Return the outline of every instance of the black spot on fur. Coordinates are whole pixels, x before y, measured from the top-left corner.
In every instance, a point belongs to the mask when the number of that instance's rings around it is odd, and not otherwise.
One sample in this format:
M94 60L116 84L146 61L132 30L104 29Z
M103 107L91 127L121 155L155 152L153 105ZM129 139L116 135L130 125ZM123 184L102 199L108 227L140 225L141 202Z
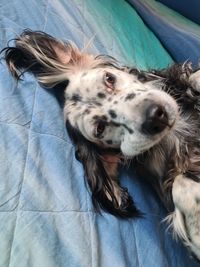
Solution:
M200 198L198 197L195 198L196 204L200 204Z
M77 94L73 94L71 100L76 101L74 102L82 101L82 97L81 96Z
M108 145L112 145L113 143L113 141L111 140L106 140L106 142Z
M131 93L126 96L125 101L132 100L134 97L135 99L136 94L135 93Z
M90 114L91 110L89 109L85 109L84 114Z
M117 117L117 115L115 111L111 109L110 111L109 109L109 115L112 117L110 118L114 118L113 119Z
M98 115L94 115L93 118L93 120L97 120L101 117Z
M140 73L138 69L134 68L129 68L128 71L128 73L138 76L139 72Z
M133 134L135 132L133 130L127 127L125 128L130 132L128 133Z
M110 103L112 101L112 97L109 97L108 100Z
M103 93L98 93L97 96L102 99L106 97L107 96Z
M113 104L118 104L118 101L114 101Z
M93 118L95 120L99 120L106 121L109 119L104 115L100 115L102 116L96 115L94 115Z
M102 104L96 101L94 101L93 104L97 106L102 106Z
M83 77L87 75L87 72L85 72L80 76Z

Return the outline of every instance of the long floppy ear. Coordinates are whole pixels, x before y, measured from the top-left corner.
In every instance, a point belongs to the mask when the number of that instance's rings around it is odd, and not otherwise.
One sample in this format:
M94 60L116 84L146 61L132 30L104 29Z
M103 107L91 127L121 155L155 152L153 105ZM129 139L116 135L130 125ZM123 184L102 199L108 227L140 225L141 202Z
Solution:
M117 179L117 170L119 163L119 158L115 155L117 154L110 151L102 151L94 144L85 139L77 130L72 127L67 120L66 125L68 133L74 144L76 148L76 157L82 164L84 169L86 182L91 192L92 196L92 201L94 206L97 211L100 211L100 208L118 217L125 218L134 217L138 217L142 215L135 206L135 205L132 199L128 193L127 189L120 186Z
M19 37L15 39L15 47L7 47L2 50L1 53L4 53L6 62L13 76L18 80L24 72L28 71L34 74L40 83L46 87L52 87L58 83L68 80L67 74L71 70L73 65L79 64L82 60L82 55L80 51L73 45L69 43L60 41L51 36L47 34L42 32L36 31L25 30Z
M46 87L52 87L63 82L67 82L72 72L78 69L83 69L89 65L90 67L94 62L94 57L80 52L76 47L70 44L59 41L47 34L42 32L33 32L29 30L25 30L19 37L15 39L15 43L16 47L7 47L1 51L5 53L5 60L12 74L16 79L20 79L22 74L27 71L33 73L41 84ZM140 214L133 202L127 191L127 189L120 187L116 179L117 168L118 164L115 156L108 153L101 153L97 146L88 141L76 130L67 123L66 125L70 136L76 147L79 160L82 162L84 169L86 179L92 193L92 198L94 206L98 211L100 207L116 216L124 218L136 216Z

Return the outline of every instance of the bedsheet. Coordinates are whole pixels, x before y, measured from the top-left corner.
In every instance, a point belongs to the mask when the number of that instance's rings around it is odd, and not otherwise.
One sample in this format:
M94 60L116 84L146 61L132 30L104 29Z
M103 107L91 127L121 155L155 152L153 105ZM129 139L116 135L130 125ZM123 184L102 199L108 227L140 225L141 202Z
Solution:
M8 72L3 60L0 65L0 220L0 267L112 267L196 267L195 263L188 255L182 245L174 240L165 223L161 223L166 213L153 191L142 179L134 174L134 170L121 169L120 178L123 185L128 187L138 206L145 214L143 219L120 220L107 213L98 214L94 212L91 202L90 194L87 190L84 182L82 166L74 157L74 148L69 139L65 127L61 108L52 92L41 88L31 74L25 74L22 81L17 84ZM104 53L112 55L127 64L133 64L143 68L161 68L171 63L172 59L152 32L147 28L134 10L125 1L103 0L0 0L0 45L2 49L9 41L26 28L44 31L58 38L72 40L81 48L91 42L89 50L94 53Z

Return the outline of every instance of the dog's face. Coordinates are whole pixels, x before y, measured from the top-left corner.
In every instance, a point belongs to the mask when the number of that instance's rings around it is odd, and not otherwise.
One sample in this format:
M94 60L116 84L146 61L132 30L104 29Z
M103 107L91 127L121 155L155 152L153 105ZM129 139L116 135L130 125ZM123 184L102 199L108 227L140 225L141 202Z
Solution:
M138 80L136 76L122 70L111 67L101 68L80 71L71 75L69 84L65 94L66 99L65 108L65 117L69 120L70 124L78 130L88 140L97 144L102 147L110 147L119 148L125 156L131 157L140 154L156 144L166 135L172 130L178 116L178 108L174 99L166 93L160 90L151 82L142 82Z

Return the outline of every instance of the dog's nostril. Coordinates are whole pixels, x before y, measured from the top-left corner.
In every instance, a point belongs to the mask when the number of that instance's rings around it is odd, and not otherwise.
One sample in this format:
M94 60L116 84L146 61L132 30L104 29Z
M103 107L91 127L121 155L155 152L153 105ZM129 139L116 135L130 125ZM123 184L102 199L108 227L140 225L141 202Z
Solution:
M166 111L165 108L159 105L153 104L147 108L145 116L145 120L142 125L142 132L146 134L150 134L152 135L157 134L163 131L168 125L168 116Z

